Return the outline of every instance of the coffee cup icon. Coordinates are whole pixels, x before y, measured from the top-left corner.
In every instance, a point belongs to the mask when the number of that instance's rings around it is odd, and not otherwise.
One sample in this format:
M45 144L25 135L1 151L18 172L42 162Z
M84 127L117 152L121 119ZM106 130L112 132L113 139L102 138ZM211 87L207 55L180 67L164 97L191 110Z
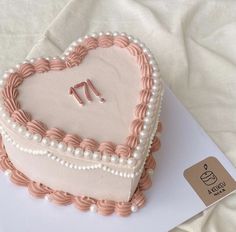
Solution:
M200 176L200 178L203 182L205 185L209 186L214 184L215 182L216 184L217 178L215 175L212 171L208 171L207 169L208 167L205 163L204 167L206 171Z

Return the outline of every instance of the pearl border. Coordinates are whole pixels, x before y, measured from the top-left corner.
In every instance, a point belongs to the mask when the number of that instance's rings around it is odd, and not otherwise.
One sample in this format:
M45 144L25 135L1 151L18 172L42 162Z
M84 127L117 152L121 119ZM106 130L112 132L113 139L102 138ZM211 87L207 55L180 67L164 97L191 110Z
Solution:
M142 172L144 167L145 161L143 164L141 168L137 171L133 173L119 171L108 166L100 163L94 165L80 166L71 162L69 162L64 159L60 158L52 153L48 151L42 150L34 150L23 147L19 144L14 141L10 136L3 128L4 127L0 126L0 132L3 138L8 142L21 151L31 155L38 156L43 156L54 161L67 168L80 171L81 170L91 170L100 169L107 172L120 177L127 178L133 178L140 175Z
M64 152L78 157L92 160L110 162L115 164L126 165L133 167L139 164L138 160L144 158L143 167L145 162L145 157L141 155L147 153L146 157L148 156L153 138L154 138L159 120L161 104L163 95L162 82L160 79L160 74L158 66L152 54L148 48L144 44L134 37L123 32L122 33L116 32L101 32L97 33L93 33L90 35L86 35L71 43L71 45L67 48L62 56L58 57L47 57L46 60L56 59L60 59L64 60L74 49L77 46L81 43L86 39L90 37L96 37L104 35L119 36L117 35L125 36L132 42L140 46L147 55L149 59L149 63L152 67L153 70L152 77L154 81L154 85L152 87L152 94L148 104L148 110L144 119L144 125L142 131L140 131L140 142L133 152L133 157L128 159L120 157L120 158L116 155L110 156L106 154L102 155L98 152L83 151L79 148L75 149L73 146L68 146L63 142L58 143L56 140L51 140L47 137L43 138L38 134L33 134L26 130L26 127L20 126L10 118L8 113L4 111L0 105L1 116L6 119L7 123L9 123L12 129L23 135L26 138L42 144L43 146L47 147L52 147L57 148L60 152ZM17 64L16 68L12 68L7 71L3 76L3 80L0 80L0 85L3 86L10 73L13 73L19 69L21 64ZM22 63L33 63L36 59L26 60ZM157 117L153 117L154 114L159 106ZM149 144L145 144L149 140L145 141L147 137L150 137ZM162 95L160 101L158 95ZM151 129L154 123L154 130ZM32 151L29 148L28 151ZM38 151L33 151L36 153Z

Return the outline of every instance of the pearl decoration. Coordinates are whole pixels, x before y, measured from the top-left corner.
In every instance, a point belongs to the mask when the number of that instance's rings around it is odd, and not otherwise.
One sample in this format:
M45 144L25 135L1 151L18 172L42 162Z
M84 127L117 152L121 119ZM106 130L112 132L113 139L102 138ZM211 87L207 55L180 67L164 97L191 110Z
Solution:
M32 133L31 134L28 130L27 132L26 130L25 137L30 140L30 138L31 140L33 136Z
M17 71L16 70L15 68L11 68L10 70L9 68L9 73L13 73Z
M102 160L106 162L109 162L110 160L110 155L106 154L105 153L102 157Z
M118 36L119 34L116 30L114 33L113 31L113 36Z
M4 175L9 176L11 176L12 172L10 169L8 169L4 171Z
M123 157L119 158L119 163L123 165L125 165L127 163L127 159Z
M133 40L133 36L129 35L128 38L131 42Z
M97 205L93 204L90 206L90 211L94 213L97 212Z
M17 130L19 126L17 123L13 122L11 126L13 128L11 129Z
M68 146L66 151L70 154L73 154L75 149L74 147L69 145L70 146Z
M93 157L93 159L99 161L97 160L101 160L101 153L99 152L94 152Z
M37 142L41 142L42 138L43 137L39 134L34 134L33 136L33 140Z
M117 163L118 161L118 156L116 155L112 155L111 158L111 162L113 163Z
M59 145L58 144L57 140L53 140L50 142L50 146L55 148Z
M150 176L152 176L154 172L154 170L152 169L148 169L147 172Z
M129 166L134 166L136 164L136 160L133 158L129 158L127 162Z
M58 149L61 151L65 151L67 148L65 143L64 142L60 142L58 145Z
M44 198L46 201L51 201L52 199L51 200L51 195L50 194L46 194Z
M138 208L137 206L133 204L131 207L131 210L133 213L137 212Z
M2 78L0 81L0 86L2 86L6 83L5 82Z
M87 149L84 153L84 157L88 159L91 159L92 157L92 152L88 150Z
M9 72L5 72L3 76L3 79L7 79L9 77L10 73Z
M95 38L99 35L98 34L94 32L94 33L91 34L91 37Z
M139 159L141 158L141 152L139 151L135 151L133 155L134 158Z
M103 32L99 32L98 34L99 36L103 36L105 34Z
M19 134L22 134L26 132L26 128L23 126L19 126L18 130L17 130Z
M23 61L23 64L27 64L31 62L30 61L26 59L26 60Z
M11 118L9 118L6 120L8 124L11 124L13 121L12 122Z
M76 41L75 40L72 44L72 46L76 47L77 45L78 47L78 42Z
M44 137L41 142L42 142L43 145L46 146L50 145L50 139L48 137Z
M148 134L144 131L144 130L140 132L140 137L142 138L146 138Z
M83 155L83 150L80 148L76 148L74 154L75 156L79 157L83 157L84 153Z
M1 116L2 116L3 119L9 118L9 116L10 116L8 112L3 112Z

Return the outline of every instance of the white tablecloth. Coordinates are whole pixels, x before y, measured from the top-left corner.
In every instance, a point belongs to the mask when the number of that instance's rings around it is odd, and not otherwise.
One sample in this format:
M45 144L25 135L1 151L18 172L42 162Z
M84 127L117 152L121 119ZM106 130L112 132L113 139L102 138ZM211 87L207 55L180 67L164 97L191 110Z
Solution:
M1 0L0 5L0 72L25 58L29 51L28 57L47 56L59 55L71 42L80 36L95 31L125 31L143 40L153 52L159 63L163 79L216 143L236 166L236 41L236 1L232 0L207 0L184 0L173 1L159 0L121 0L117 1L105 0L42 0L38 1L20 0ZM174 231L192 231L196 232L235 231L236 227L236 195L234 194L226 199L175 229Z

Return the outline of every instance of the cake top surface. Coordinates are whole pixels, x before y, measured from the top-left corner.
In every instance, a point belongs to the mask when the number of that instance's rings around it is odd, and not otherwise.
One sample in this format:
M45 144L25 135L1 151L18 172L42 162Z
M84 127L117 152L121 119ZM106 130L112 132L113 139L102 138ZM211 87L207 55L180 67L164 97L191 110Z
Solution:
M89 52L83 60L80 65L69 69L65 69L59 72L55 71L46 72L42 74L38 73L27 79L18 87L20 93L18 98L22 109L31 113L32 117L45 123L49 129L55 127L68 133L80 135L80 137L93 139L99 142L110 141L116 144L122 144L129 133L129 128L134 116L134 110L139 98L140 85L141 74L137 63L133 56L126 50L114 46L109 48L98 48ZM84 104L81 106L74 96L69 93L70 88L81 82L86 82L87 78L91 80L93 84L105 100L105 103L100 103L99 98L89 89L92 100L88 100L84 92L84 85L76 90Z
M49 148L58 149L62 152L68 152L73 155L87 154L89 158L94 152L96 160L100 158L106 162L110 161L124 165L128 164L132 166L138 164L141 170L156 132L159 119L160 105L163 90L157 64L150 51L138 40L123 33L100 33L91 36L87 36L74 42L65 53L64 56L51 58L40 58L18 64L16 69L11 69L4 74L4 78L0 83L2 87L2 105L0 109L2 117L9 127L25 138L32 140ZM107 154L112 157L107 159Z

